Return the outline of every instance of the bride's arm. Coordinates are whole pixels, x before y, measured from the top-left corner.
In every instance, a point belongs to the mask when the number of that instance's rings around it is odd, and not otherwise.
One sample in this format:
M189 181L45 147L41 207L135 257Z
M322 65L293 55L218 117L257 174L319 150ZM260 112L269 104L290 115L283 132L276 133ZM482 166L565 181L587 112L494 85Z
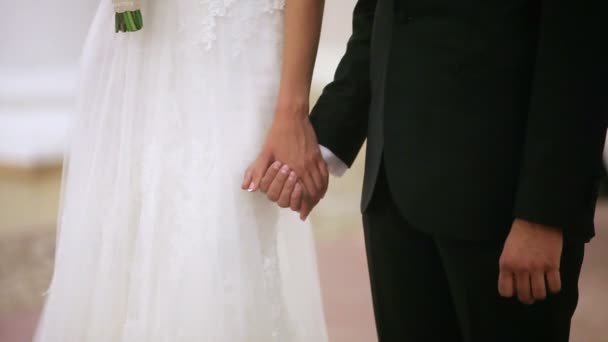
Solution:
M324 0L287 0L285 12L283 59L280 87L274 120L260 156L247 172L242 187L251 191L259 189L267 193L270 200L278 202L280 206L300 211L302 219L306 218L312 209L326 192L328 181L327 167L322 158L314 131L309 120L309 100L312 77L317 51L321 27L324 4ZM271 186L276 175L293 179L281 189ZM292 202L290 198L297 198L300 191L304 191L305 199L300 205L298 200ZM293 181L298 175L303 189ZM282 172L277 169L276 165L284 165ZM268 168L276 160L275 167Z
M285 16L283 61L280 91L279 95L277 115L295 116L299 119L307 118L308 112L310 90L314 66L318 48L324 4L324 0L286 0Z

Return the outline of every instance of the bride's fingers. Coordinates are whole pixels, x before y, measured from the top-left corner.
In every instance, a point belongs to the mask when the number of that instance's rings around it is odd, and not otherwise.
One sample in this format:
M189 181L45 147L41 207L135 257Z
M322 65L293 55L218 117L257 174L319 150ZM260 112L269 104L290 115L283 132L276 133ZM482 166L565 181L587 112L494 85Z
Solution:
M320 200L321 196L322 197L324 185L323 184L324 182L320 170L317 165L313 165L315 166L312 166L310 172L312 176L314 183L314 189L315 191L311 193L311 197L316 201Z
M319 171L321 175L323 183L321 198L323 198L327 192L328 186L329 172L326 164L324 161L320 161L318 165Z
M270 167L265 170L264 175L261 180L259 186L260 190L265 193L268 191L272 183L279 172L279 169L280 171L282 165L279 161L275 161Z
M248 191L253 192L258 191L261 181L265 174L269 166L272 161L270 157L265 156L261 155L256 161L253 166L252 171L252 178L250 183L248 186Z
M280 199L281 192L285 185L288 180L290 173L290 168L286 165L284 165L276 175L272 181L270 185L267 190L267 196L270 201L276 202Z
M246 170L242 184L242 186L241 186L243 190L248 190L253 178L252 173L252 168L251 166Z
M308 217L313 207L310 202L310 198L306 195L304 199L303 197L302 204L300 211L300 219L303 221L305 221Z
M280 207L285 208L290 207L292 194L294 192L295 186L297 183L297 177L296 173L292 171L289 175L285 184L282 188L279 198L277 202ZM272 185L271 188L272 190Z
M290 204L291 209L296 212L300 211L302 205L303 191L302 185L300 183L296 183L294 190L291 195Z
M303 187L304 192L308 198L309 198L316 193L315 188L316 190L316 186L311 173L306 170L305 171L304 173L297 173L300 177Z

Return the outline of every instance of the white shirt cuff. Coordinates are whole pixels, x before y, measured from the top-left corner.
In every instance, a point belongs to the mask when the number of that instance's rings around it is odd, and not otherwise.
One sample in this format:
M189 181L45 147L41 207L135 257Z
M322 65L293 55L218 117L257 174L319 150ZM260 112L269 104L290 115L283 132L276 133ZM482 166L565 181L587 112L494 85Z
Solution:
M331 151L327 148L321 145L319 145L322 156L324 160L327 164L330 174L336 177L340 177L344 175L344 173L348 170L348 166L339 158Z

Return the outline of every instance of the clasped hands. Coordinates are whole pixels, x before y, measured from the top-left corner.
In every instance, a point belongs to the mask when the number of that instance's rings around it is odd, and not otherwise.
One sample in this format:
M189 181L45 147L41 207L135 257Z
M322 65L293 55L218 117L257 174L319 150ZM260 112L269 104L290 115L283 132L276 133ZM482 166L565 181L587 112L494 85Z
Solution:
M326 164L322 158L315 132L306 114L301 116L277 116L270 130L260 155L247 170L241 188L252 192L263 191L270 200L277 203L280 207L289 208L300 213L300 219L305 220L327 191L329 174ZM531 222L519 218L514 220L509 234L504 244L498 264L499 275L497 280L499 294L504 297L517 297L520 302L528 305L538 301L542 301L550 294L558 293L561 289L560 263L563 245L563 234L560 229Z
M291 116L286 116L277 115L269 132L261 152L258 157L246 171L242 185L243 189L251 192L260 191L266 194L269 200L276 202L281 208L289 208L300 213L300 219L305 220L327 191L329 174L326 164L322 157L314 130L309 120L307 111L305 115Z

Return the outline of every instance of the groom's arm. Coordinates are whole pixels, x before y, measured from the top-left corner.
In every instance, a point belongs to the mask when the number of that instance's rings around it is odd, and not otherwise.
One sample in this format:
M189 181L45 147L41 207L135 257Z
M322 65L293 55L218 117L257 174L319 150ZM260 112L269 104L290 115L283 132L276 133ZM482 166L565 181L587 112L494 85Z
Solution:
M608 1L542 0L536 62L527 125L527 130L523 153L523 161L516 198L514 216L531 222L567 230L591 223L584 219L591 217L594 209L601 166L602 149L606 135L608 100L608 49L606 45L607 29L603 18L608 11Z
M312 112L310 118L317 135L320 144L336 154L339 159L350 166L354 161L362 145L366 138L369 106L371 97L370 80L370 48L372 29L377 0L359 0L356 5L353 16L353 32L347 46L346 52L338 66L334 79L324 90Z

